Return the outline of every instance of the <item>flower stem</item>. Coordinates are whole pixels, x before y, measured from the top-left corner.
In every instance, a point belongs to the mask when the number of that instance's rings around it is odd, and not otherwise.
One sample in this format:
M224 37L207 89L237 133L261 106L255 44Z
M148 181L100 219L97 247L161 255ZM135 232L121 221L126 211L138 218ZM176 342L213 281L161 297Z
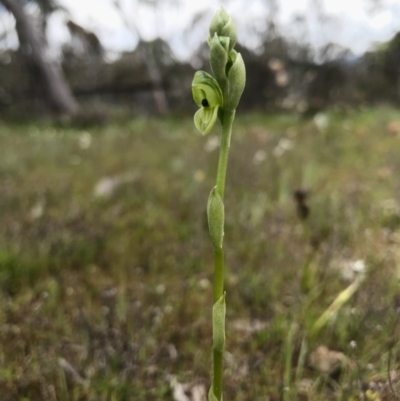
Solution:
M222 199L224 199L225 182L230 145L232 127L235 115L235 110L231 111L224 110L222 121L222 129L217 177L216 181L217 185L217 190ZM224 291L224 259L223 244L220 248L214 247L214 259L215 263L214 274L214 303L218 301L223 295ZM219 350L213 349L213 379L212 383L214 395L216 396L218 401L222 400L223 365L223 353Z
M223 248L215 248L214 251L214 303L220 299L223 294L224 286L224 257Z
M225 110L223 114L222 121L222 131L220 148L219 161L217 175L217 180L216 184L217 186L217 190L223 201L224 197L225 181L226 177L227 165L230 146L231 135L232 131L232 127L235 115L235 110L231 111Z

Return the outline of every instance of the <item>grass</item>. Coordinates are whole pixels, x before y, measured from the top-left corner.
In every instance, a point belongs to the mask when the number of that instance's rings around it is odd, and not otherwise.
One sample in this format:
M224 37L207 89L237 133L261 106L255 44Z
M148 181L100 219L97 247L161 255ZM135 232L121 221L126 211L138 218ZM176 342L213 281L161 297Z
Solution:
M172 400L171 375L181 382L209 383L213 259L209 242L205 204L214 181L217 159L214 133L204 139L196 133L191 119L172 119L163 120L138 120L82 130L45 124L0 125L0 383L2 401L15 400ZM392 368L396 369L400 348L389 341L398 334L394 327L399 306L400 210L400 137L386 130L390 122L400 120L400 111L384 108L327 113L329 125L320 132L314 122L288 115L270 116L254 115L238 117L233 135L226 194L227 328L225 395L226 400L280 400L283 391L290 391L290 400L361 400L360 389L378 376L386 380L389 344L392 348ZM359 291L339 312L335 320L307 345L310 352L320 344L347 355L353 362L334 378L305 366L297 369L303 336L349 282L338 267L363 259L368 273ZM302 267L311 251L315 275L311 293L303 293L301 283ZM297 188L309 191L306 201L311 213L306 220L300 220L292 194ZM115 187L109 196L94 196L94 190L100 179L114 178ZM313 380L309 394L298 394L294 378Z

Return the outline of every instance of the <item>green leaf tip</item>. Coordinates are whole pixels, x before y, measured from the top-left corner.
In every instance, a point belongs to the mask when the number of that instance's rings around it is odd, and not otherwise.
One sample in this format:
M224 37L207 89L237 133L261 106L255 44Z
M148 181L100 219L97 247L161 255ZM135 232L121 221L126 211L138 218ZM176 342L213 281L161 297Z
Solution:
M213 386L211 386L209 390L208 397L208 401L218 401L217 397L215 395L213 390Z
M225 319L226 311L225 292L220 298L214 305L212 314L213 324L213 347L216 351L223 352L225 344Z
M357 291L365 278L364 275L359 275L349 286L340 292L334 300L322 314L314 324L309 332L311 336L317 336L322 329L329 323L332 318L336 316L345 303L347 303L350 299Z

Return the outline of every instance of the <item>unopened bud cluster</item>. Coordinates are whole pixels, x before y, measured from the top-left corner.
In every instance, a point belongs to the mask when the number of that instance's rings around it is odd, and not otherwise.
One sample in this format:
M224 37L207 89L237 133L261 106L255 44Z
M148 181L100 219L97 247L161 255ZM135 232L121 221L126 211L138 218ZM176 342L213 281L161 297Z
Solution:
M214 126L218 116L219 109L232 112L236 109L245 86L246 74L244 63L241 54L234 49L237 39L237 33L236 28L231 18L222 7L211 22L209 29L209 35L208 42L210 49L210 64L214 77L203 71L198 71L193 79L192 88L193 97L195 101L200 108L195 115L194 121L196 126L203 135L208 134Z

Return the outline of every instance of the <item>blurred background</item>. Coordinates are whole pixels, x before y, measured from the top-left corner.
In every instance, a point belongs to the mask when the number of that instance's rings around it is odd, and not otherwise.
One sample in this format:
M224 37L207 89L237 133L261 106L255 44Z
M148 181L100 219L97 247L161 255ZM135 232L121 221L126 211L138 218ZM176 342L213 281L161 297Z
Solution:
M0 10L0 115L42 115L52 111L103 118L118 115L183 113L193 110L188 89L195 69L208 69L206 40L208 24L215 10L222 5L229 9L238 26L239 48L247 62L248 81L241 109L267 111L288 110L311 115L327 107L399 102L398 68L400 4L395 0L360 0L352 1L306 0L298 1L260 0L249 2L237 0L192 2L181 0L117 0L87 1L59 0L16 1L6 0Z
M84 0L0 0L0 401L205 401L210 379L212 336L211 324L213 260L206 215L207 197L215 182L218 158L219 128L204 137L194 128L191 83L196 69L208 70L207 28L218 7L224 6L237 23L240 50L247 68L247 83L235 121L225 192L227 324L224 399L242 401L394 401L400 392L400 287L400 1L396 0Z

